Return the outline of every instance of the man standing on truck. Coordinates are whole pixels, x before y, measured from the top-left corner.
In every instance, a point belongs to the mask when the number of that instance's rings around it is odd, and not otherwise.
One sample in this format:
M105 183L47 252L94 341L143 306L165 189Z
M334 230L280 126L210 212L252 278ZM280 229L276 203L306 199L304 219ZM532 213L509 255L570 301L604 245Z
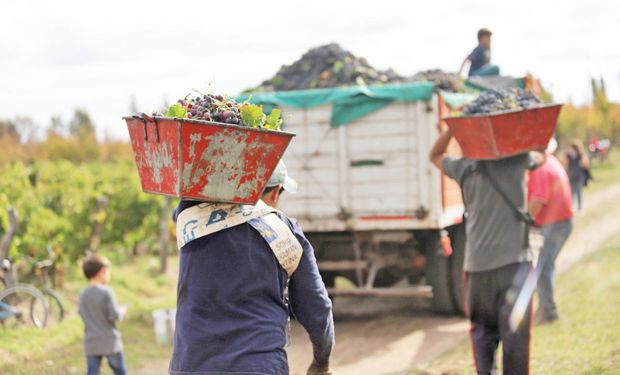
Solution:
M331 303L319 273L313 249L298 223L274 208L283 192L296 193L298 184L288 176L284 164L280 162L268 182L261 201L254 206L181 201L174 214L180 251L180 261L175 339L169 373L173 375L204 374L284 375L289 373L287 355L284 348L287 343L289 318L291 312L307 331L313 346L313 361L307 373L314 375L330 375L329 362L334 342L334 327Z
M470 64L469 69L468 76L483 75L485 76L490 75L498 75L499 71L498 67L490 64L491 54L491 38L492 34L490 30L482 27L477 33L478 45L463 61L457 75L461 75L465 65L469 61Z
M481 161L450 157L445 153L452 136L449 128L441 134L431 150L430 158L433 164L460 185L466 209L466 245L464 267L466 278L466 312L471 322L471 338L477 374L491 374L496 372L496 351L501 340L503 347L503 374L527 374L529 370L529 361L531 300L526 315L514 333L510 330L509 317L516 298L531 268L526 238L529 231L526 224L515 214L518 207L525 208L525 172L531 160L527 154L499 160Z
M535 219L535 225L539 227L544 240L538 259L536 269L538 275L537 288L539 300L539 306L535 316L535 323L548 323L557 320L559 316L556 304L554 300L554 281L555 261L561 249L572 230L572 220L573 214L570 182L567 174L561 162L553 155L557 148L557 142L553 138L548 147L545 160L540 167L530 173L528 183L528 192L529 210Z

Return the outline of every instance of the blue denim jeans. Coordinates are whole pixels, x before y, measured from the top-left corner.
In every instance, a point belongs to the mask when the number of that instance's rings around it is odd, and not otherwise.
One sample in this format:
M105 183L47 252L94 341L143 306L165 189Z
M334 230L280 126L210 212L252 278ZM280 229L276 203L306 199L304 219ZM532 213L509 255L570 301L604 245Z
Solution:
M580 181L576 182L571 182L571 188L573 203L573 207L575 211L577 211L581 212L583 208L583 202L582 191L583 183Z
M115 375L127 375L127 370L124 358L123 352L119 352L113 354L104 356L100 355L87 356L87 375L99 375L100 373L101 362L103 357L106 357L108 364L113 371Z
M538 262L536 268L538 278L537 289L539 300L539 309L544 319L554 319L558 317L558 310L554 300L554 285L555 261L562 247L572 231L572 220L570 220L545 225L540 228L540 232L544 238L544 242L539 254Z

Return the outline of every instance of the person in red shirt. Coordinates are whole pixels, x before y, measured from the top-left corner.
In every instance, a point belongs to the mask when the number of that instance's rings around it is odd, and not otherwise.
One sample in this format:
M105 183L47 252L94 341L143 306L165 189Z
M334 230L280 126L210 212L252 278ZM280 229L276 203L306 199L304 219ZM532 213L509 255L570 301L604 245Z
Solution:
M528 184L528 203L530 212L535 220L535 226L539 228L544 240L540 251L536 268L538 279L537 289L539 298L539 306L534 319L537 323L546 323L559 319L558 309L554 300L554 283L555 261L562 247L572 231L572 219L573 215L571 189L568 176L562 164L553 154L557 148L557 143L553 138L547 149L544 162L536 169L530 172Z

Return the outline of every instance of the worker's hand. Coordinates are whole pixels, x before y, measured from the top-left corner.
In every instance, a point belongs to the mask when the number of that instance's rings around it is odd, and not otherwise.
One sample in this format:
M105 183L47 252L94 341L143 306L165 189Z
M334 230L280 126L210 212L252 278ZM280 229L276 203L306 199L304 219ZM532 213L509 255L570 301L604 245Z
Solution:
M329 364L321 365L317 363L317 362L313 360L313 361L309 368L308 367L307 375L331 375L332 373Z
M437 124L437 129L440 135L441 134L445 132L449 132L450 130L450 129L444 121L439 121Z

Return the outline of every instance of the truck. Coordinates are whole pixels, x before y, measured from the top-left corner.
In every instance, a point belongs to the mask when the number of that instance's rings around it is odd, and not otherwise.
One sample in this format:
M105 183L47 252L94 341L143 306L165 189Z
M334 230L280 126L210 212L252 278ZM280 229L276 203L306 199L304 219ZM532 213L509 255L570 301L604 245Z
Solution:
M320 272L331 296L431 297L433 311L442 314L464 314L462 269L465 249L464 208L460 187L431 164L428 154L444 123L441 119L451 113L450 103L455 107L471 99L471 94L440 92L427 82L376 86L340 88L269 93L253 93L249 98L252 102L279 108L285 117L284 130L297 134L284 155L289 174L299 182L299 193L283 196L280 208L288 215L297 219L314 248ZM335 288L336 277L347 278L355 287ZM449 154L461 155L458 145L454 140L449 148Z

